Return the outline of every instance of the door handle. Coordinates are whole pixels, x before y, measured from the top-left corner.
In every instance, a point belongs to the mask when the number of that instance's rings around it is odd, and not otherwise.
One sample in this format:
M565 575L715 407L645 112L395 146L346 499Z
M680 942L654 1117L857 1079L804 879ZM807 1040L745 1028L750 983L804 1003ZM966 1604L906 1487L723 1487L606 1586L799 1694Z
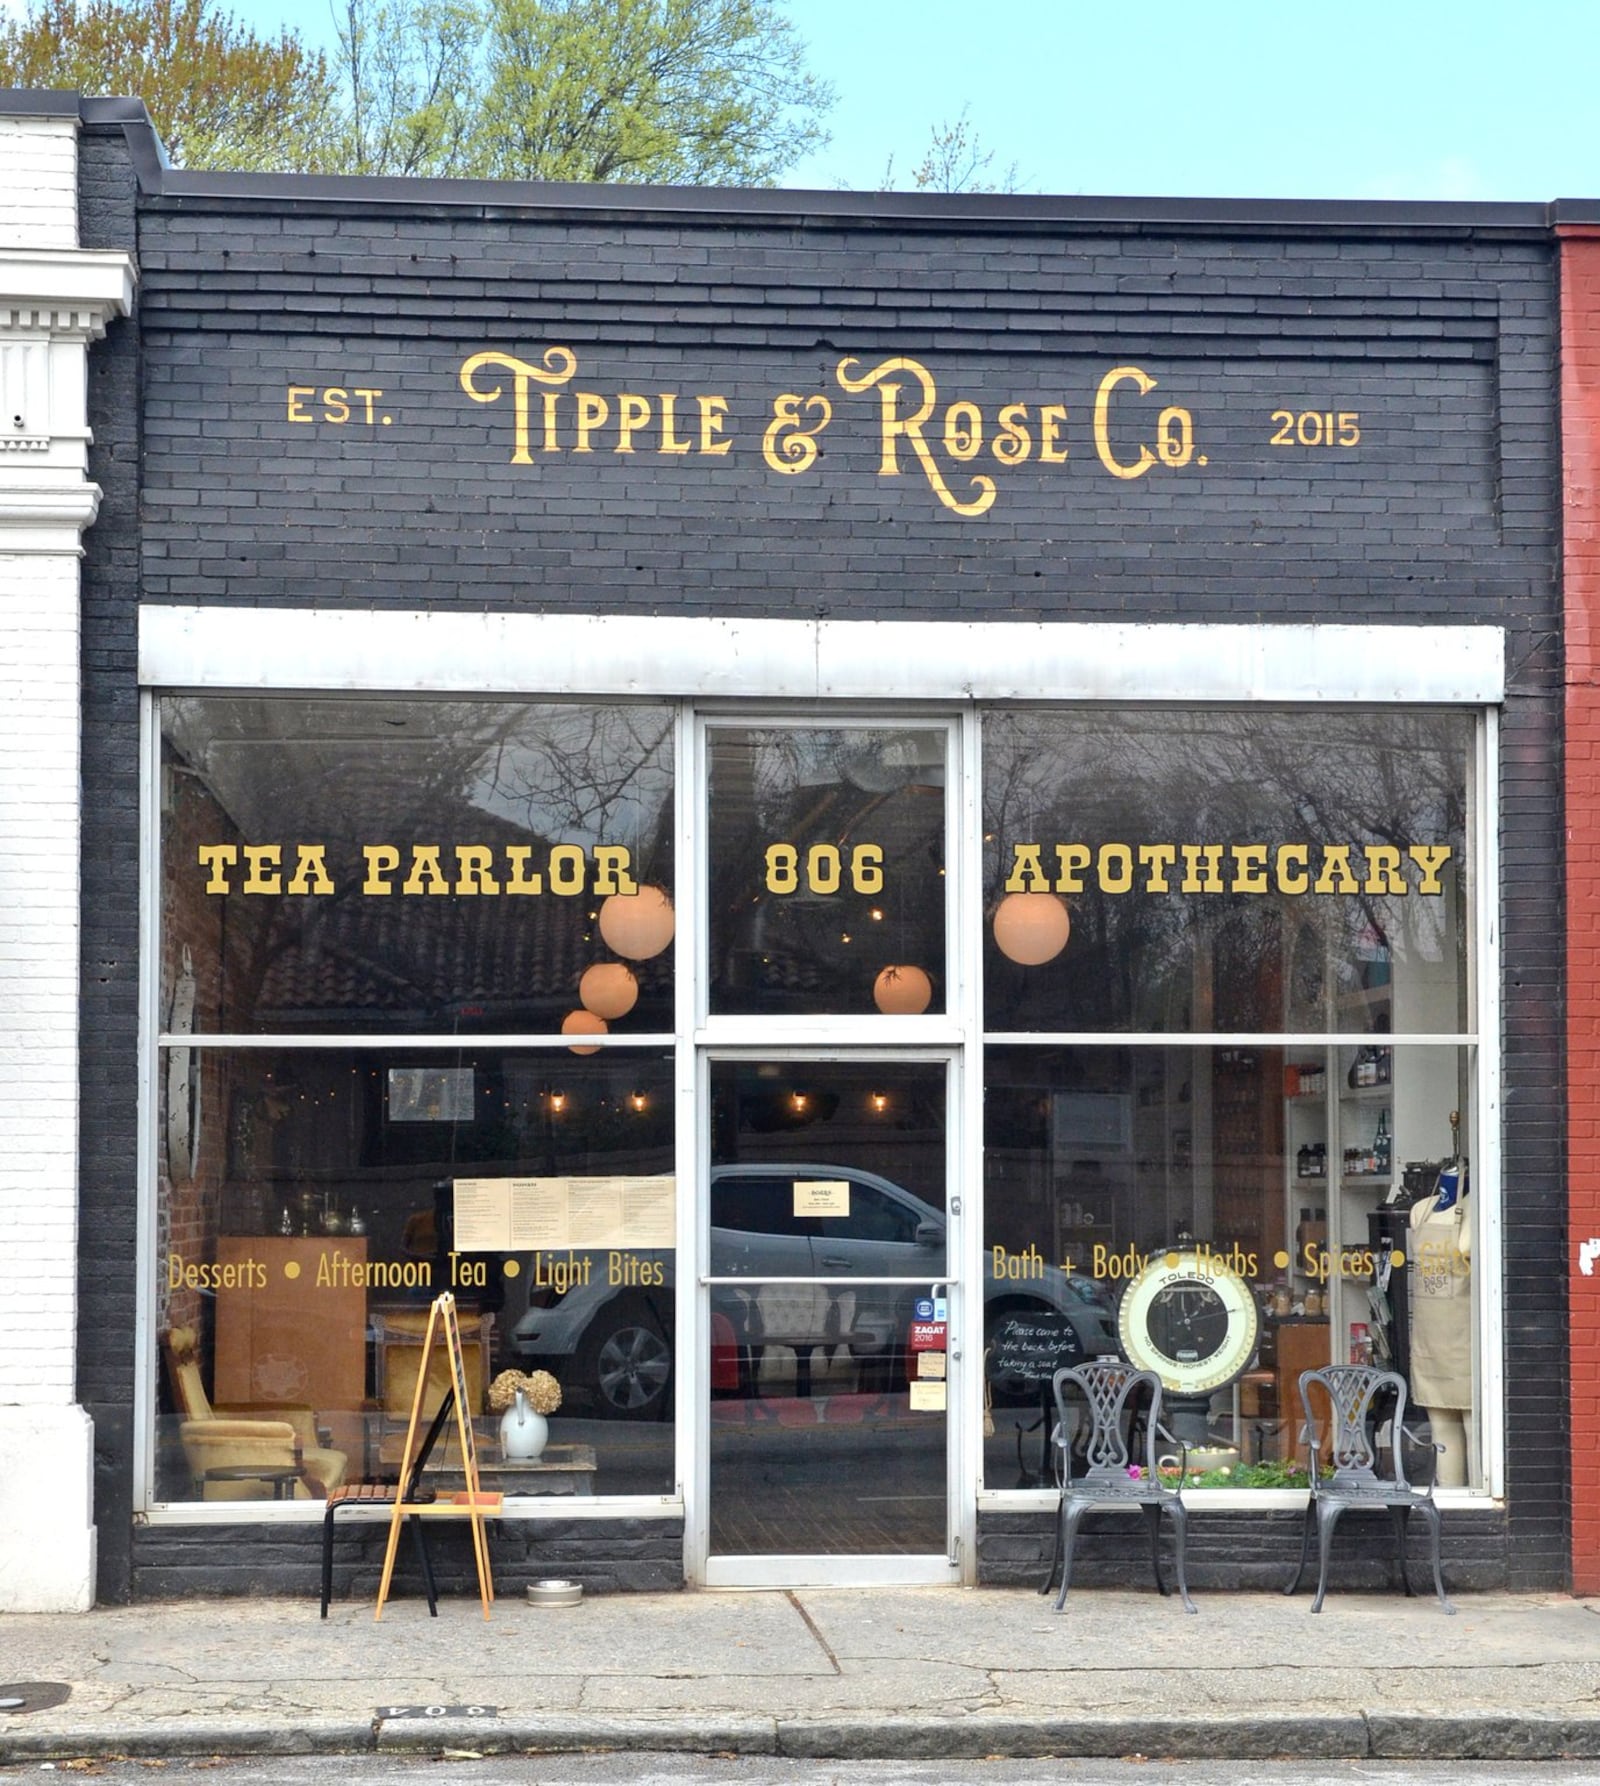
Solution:
M824 1256L819 1263L828 1268L843 1270L849 1267L850 1262L847 1258L831 1257Z

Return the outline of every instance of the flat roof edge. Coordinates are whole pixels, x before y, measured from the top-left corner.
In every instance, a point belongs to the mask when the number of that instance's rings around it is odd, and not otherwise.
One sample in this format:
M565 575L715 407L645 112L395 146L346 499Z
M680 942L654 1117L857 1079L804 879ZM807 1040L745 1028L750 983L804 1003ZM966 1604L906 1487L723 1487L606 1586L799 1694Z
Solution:
M729 223L769 218L816 223L881 223L950 228L1011 226L1341 229L1432 233L1494 230L1545 234L1550 227L1549 206L1541 202L1308 200L871 192L768 188L693 188L668 186L167 170L158 193L162 200L388 207L605 216L673 214Z
M78 118L80 114L80 95L76 89L17 89L0 87L0 116L25 117L67 117Z

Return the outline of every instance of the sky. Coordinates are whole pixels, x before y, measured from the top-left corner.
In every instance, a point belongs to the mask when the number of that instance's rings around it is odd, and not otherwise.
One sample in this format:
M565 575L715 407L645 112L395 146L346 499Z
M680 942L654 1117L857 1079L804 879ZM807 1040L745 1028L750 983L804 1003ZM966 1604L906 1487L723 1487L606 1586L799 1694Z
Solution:
M838 89L831 146L784 183L873 185L891 151L900 167L916 164L933 122L967 113L999 169L1016 163L1019 190L1089 195L1540 200L1600 194L1600 142L1595 62L1600 45L1600 0L1343 0L1146 0L1143 5L1089 0L792 0L791 17L811 45L813 66Z
M1600 45L1600 0L1188 0L788 0L788 15L809 47L811 69L836 89L831 143L785 176L785 186L876 188L892 158L902 186L927 147L931 128L963 114L993 158L991 180L1015 166L1016 190L1063 195L1546 200L1600 196L1600 124L1595 65ZM223 5L264 33L285 21L319 43L333 40L329 0L223 0Z

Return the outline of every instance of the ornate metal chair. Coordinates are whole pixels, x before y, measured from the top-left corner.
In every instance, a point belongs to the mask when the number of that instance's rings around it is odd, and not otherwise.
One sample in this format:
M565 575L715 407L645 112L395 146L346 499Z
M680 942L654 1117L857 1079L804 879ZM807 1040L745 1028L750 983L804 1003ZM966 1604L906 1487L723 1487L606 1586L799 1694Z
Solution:
M1163 1510L1171 1514L1176 1536L1175 1563L1179 1591L1186 1613L1197 1612L1187 1590L1185 1567L1186 1511L1178 1488L1161 1480L1157 1441L1171 1447L1177 1461L1177 1484L1181 1484L1188 1449L1160 1424L1162 1388L1158 1376L1119 1360L1101 1360L1057 1371L1053 1378L1056 1421L1053 1438L1061 1487L1055 1555L1042 1593L1049 1593L1059 1564L1062 1580L1054 1610L1062 1611L1070 1584L1074 1544L1082 1515L1093 1506L1138 1507L1144 1512L1150 1530L1156 1585L1164 1597L1169 1591L1162 1576L1160 1554L1160 1517ZM1089 1414L1089 1429L1080 1447L1073 1440L1075 1406L1068 1392L1080 1394ZM1143 1419L1139 1461L1133 1461L1132 1437ZM1080 1449L1086 1465L1081 1476L1071 1474L1075 1455ZM1137 1404L1147 1391L1148 1401L1142 1412Z
M1305 1572L1313 1522L1318 1532L1320 1557L1317 1589L1311 1612L1320 1612L1325 1594L1332 1535L1336 1522L1345 1510L1389 1511L1396 1537L1402 1581L1408 1597L1413 1592L1406 1569L1406 1529L1411 1512L1419 1513L1430 1528L1433 1577L1440 1604L1446 1613L1455 1612L1444 1592L1440 1559L1440 1518L1431 1483L1417 1488L1407 1480L1403 1451L1407 1389L1404 1379L1394 1372L1363 1366L1331 1366L1301 1373L1298 1384L1308 1435L1311 1484L1297 1572L1284 1593L1294 1595ZM1320 1385L1329 1406L1328 1458L1333 1473L1322 1478L1318 1421L1312 1405L1313 1385ZM1390 1419L1389 1475L1379 1475L1379 1452L1374 1433L1388 1397L1394 1398Z

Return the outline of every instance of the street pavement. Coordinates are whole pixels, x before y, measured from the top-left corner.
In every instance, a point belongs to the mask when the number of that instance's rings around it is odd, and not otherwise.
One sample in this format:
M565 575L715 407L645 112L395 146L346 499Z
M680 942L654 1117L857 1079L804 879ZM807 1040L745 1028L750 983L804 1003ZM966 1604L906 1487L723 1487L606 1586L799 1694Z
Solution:
M180 1600L66 1615L0 1616L0 1697L47 1698L28 1683L70 1688L59 1704L0 1714L0 1763L88 1756L276 1755L365 1751L498 1753L615 1750L867 1759L1081 1756L1505 1759L1600 1756L1600 1604L1562 1596L1460 1595L1452 1618L1430 1597L1334 1593L1313 1617L1309 1595L1202 1594L1197 1617L1151 1591L1075 1589L1063 1615L1025 1589L860 1589L593 1596L574 1608L544 1608L503 1597L487 1622L475 1597L443 1600L435 1620L420 1599L392 1599L377 1623L370 1603L340 1602L323 1623L313 1599Z

